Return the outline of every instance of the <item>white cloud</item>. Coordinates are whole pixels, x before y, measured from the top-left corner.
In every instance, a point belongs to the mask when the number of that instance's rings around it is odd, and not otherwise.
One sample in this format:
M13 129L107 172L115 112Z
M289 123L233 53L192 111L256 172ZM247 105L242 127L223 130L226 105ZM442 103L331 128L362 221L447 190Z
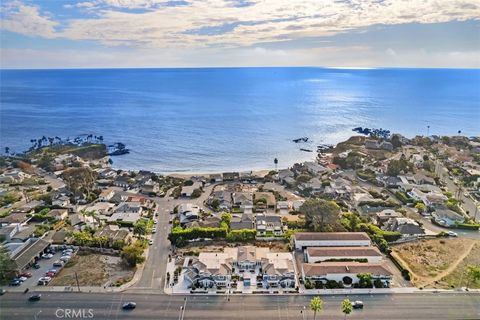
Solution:
M236 47L247 46L265 42L331 35L344 31L366 27L377 24L434 23L458 20L477 19L480 15L480 9L475 0L426 0L422 1L406 0L353 0L344 2L309 0L298 1L286 0L266 0L242 7L232 6L232 1L214 0L191 1L189 5L179 6L167 6L170 1L162 0L92 0L77 3L75 7L68 10L88 9L94 16L87 18L62 20L63 31L55 31L58 22L40 14L36 7L18 4L17 9L6 12L2 25L3 29L28 35L50 38L59 37L76 40L94 40L109 46L123 45L150 48L176 48L189 47L194 48L211 46ZM206 27L213 27L218 31L223 29L224 33L206 32L193 32ZM148 8L143 12L132 12L127 9Z
M1 29L29 36L38 36L46 38L53 38L57 36L55 28L58 24L58 22L52 20L48 17L41 15L37 7L24 5L19 2L14 2L10 5L2 6L2 14L8 17L0 22Z

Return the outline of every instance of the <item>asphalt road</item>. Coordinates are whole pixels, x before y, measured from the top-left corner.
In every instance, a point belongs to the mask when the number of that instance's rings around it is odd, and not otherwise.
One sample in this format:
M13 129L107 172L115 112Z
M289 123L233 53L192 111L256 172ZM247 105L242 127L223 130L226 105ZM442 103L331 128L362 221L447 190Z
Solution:
M55 319L66 318L65 312L83 312L83 318L106 319L179 319L180 308L184 303L184 296L175 296L144 294L120 294L56 293L43 293L41 301L33 302L26 301L28 296L21 293L8 293L0 297L0 319L5 320L36 319ZM401 319L430 319L434 320L451 319L480 319L480 294L450 293L421 293L417 294L375 295L349 296L352 301L361 299L366 307L362 310L354 310L348 319L386 319L390 320ZM311 297L303 296L251 296L231 296L229 302L225 296L191 296L187 297L184 319L243 319L281 320L300 319L313 319L313 313L307 309ZM317 319L344 319L339 307L345 295L339 296L322 296L324 310ZM120 308L125 301L134 301L138 304L135 310L125 311ZM307 306L306 313L302 314L303 306Z
M151 236L154 242L149 249L148 259L146 260L143 272L141 278L128 290L131 291L140 290L149 288L163 292L165 284L166 267L170 250L170 243L167 237L171 226L169 223L169 219L175 216L168 213L176 206L183 203L191 203L196 204L205 209L203 203L209 196L214 185L211 185L205 188L204 192L198 199L188 199L184 198L174 199L168 196L163 198L154 198L154 200L158 205L157 209L158 215L157 232Z

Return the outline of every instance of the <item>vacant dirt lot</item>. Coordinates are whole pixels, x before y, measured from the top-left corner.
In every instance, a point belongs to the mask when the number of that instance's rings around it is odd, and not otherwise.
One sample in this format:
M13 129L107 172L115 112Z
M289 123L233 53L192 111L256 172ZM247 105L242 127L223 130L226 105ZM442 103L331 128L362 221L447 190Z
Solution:
M459 288L463 287L474 288L480 288L480 281L473 281L468 278L468 265L480 265L480 242L477 242L472 249L466 258L449 274L436 283L434 287L441 288Z
M471 239L451 238L445 238L443 239L438 239L422 240L404 244L393 247L393 255L399 258L412 273L412 281L417 287L435 286L436 282L445 277L455 270L470 253L475 244L480 242Z
M97 254L85 254L87 255L77 254L52 281L50 285L55 286L76 286L75 271L77 274L80 287L81 286L109 286L120 285L130 280L133 276L133 270L125 269L121 263L120 257L115 257Z

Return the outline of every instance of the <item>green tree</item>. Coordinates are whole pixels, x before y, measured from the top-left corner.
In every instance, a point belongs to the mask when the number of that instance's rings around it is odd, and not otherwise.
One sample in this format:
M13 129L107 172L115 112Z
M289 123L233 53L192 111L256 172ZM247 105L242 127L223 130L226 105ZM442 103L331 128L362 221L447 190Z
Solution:
M133 227L133 233L139 237L140 238L147 233L147 222L145 219L141 219L136 222L135 223Z
M9 280L15 275L15 265L13 261L11 260L9 252L7 248L2 245L0 245L0 284L4 284Z
M137 243L124 247L122 251L122 257L124 261L127 265L131 267L135 267L138 263L142 263L145 259L143 256L143 249L141 245Z
M468 278L467 289L471 281L475 283L480 280L480 265L469 265L468 268Z
M387 175L392 176L396 176L402 172L407 172L411 169L409 163L406 159L402 158L398 160L391 160L388 165L387 168Z
M342 302L341 306L342 312L345 314L344 319L346 319L347 315L348 315L353 311L353 307L352 302L348 299L344 299Z
M327 231L331 231L333 225L337 223L339 218L340 211L340 207L336 203L332 201L328 201L320 199L308 199L300 208L300 212L305 215L307 227L314 230L323 232Z
M197 198L201 196L202 192L202 190L198 188L194 190L193 191L191 195L191 198Z
M87 198L90 198L90 194L93 190L97 176L97 173L88 167L81 167L77 168L70 168L66 170L62 173L62 178L65 182L68 189L75 194L75 193L82 192L87 194Z
M423 213L426 209L426 208L425 204L424 204L420 202L416 204L415 207L418 211L418 212Z
M321 297L315 297L311 299L310 304L310 308L314 313L314 320L316 319L316 317L317 313L323 310L323 301L319 298Z
M372 286L372 277L371 273L358 273L357 276L359 280L359 284L360 288L371 288Z

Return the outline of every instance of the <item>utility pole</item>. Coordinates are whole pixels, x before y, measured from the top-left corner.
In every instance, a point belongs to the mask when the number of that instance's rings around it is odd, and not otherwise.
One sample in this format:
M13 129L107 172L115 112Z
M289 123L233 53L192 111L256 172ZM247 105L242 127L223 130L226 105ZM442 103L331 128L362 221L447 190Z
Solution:
M75 277L77 285L78 291L79 292L80 292L80 288L79 283L77 272L75 272Z
M429 133L430 125L427 125L427 137L429 137Z

